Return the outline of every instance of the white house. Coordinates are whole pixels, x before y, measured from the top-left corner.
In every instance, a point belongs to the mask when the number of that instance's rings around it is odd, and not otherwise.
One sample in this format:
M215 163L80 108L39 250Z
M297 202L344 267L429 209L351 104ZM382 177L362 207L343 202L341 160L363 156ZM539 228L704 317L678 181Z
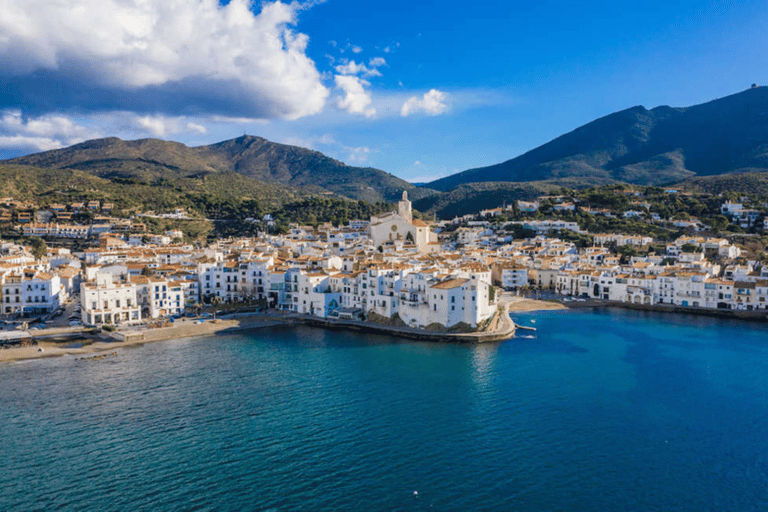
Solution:
M81 283L81 292L82 320L84 324L110 324L133 323L141 321L140 305L137 299L136 284L126 281L113 282L111 274L100 273L96 275L95 281Z

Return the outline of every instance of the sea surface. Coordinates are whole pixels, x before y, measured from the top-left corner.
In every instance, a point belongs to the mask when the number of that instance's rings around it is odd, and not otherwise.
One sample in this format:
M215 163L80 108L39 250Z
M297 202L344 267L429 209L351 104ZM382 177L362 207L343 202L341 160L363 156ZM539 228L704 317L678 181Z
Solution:
M90 361L69 357L0 365L0 509L4 511L346 510L567 511L768 511L768 326L707 318L624 311L564 311L514 316L518 323L538 328L508 342L489 345L445 345L309 328L273 328L244 334L153 343L120 351L116 356Z

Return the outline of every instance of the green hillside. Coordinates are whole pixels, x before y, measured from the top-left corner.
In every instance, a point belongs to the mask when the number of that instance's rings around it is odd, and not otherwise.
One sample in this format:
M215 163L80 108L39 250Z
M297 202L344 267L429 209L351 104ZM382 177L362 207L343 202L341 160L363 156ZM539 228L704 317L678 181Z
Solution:
M611 182L626 182L643 185L658 185L679 182L692 177L724 174L746 170L768 172L768 87L756 87L740 93L699 105L685 108L659 107L649 110L639 106L611 114L580 127L518 157L496 165L468 170L427 184L430 188L446 191L463 184L478 182L495 182L548 181L559 183L568 178L579 180L583 186Z
M170 181L184 189L229 194L236 196L251 196L265 201L280 200L281 190L290 196L315 194L375 202L395 200L407 189L413 198L429 196L434 191L416 187L379 169L352 167L312 150L270 142L258 137L244 136L208 146L190 148L180 143L149 139L130 141L112 138L89 141L66 148L31 155L2 162L7 164L34 166L40 168L77 169L102 178L113 180L129 179L152 184Z

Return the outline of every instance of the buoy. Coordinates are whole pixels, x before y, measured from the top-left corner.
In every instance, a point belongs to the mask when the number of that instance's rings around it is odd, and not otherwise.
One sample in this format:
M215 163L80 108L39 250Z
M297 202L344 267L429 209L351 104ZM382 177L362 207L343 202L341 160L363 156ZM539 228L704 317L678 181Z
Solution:
M414 491L413 494L414 496L418 496L418 491Z

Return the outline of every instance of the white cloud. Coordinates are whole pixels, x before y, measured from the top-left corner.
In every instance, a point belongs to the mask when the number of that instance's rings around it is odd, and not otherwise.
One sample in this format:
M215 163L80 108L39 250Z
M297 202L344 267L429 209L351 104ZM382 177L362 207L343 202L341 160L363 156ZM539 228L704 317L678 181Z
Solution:
M145 116L134 116L130 114L126 114L129 118L133 118L132 124L134 128L141 132L147 132L153 136L163 138L172 135L187 133L200 135L208 133L206 127L196 122L189 121L184 117L167 117L159 115Z
M160 115L141 116L128 112L116 112L94 115L85 120L88 126L65 115L45 115L37 117L24 116L23 112L16 110L0 111L0 148L42 151L70 146L84 141L103 137L107 134L130 138L151 136L165 138L176 135L206 135L209 129L203 124L216 121L209 118L203 119L191 119L184 117L168 117ZM225 124L232 124L231 119Z
M81 142L90 138L99 137L99 133L83 126L64 116L58 115L47 115L34 118L24 118L21 111L15 110L8 110L0 113L0 148L21 148L41 151L59 148Z
M375 116L376 110L370 106L372 102L370 94L363 87L371 85L366 81L356 76L336 75L335 80L336 86L344 92L344 98L337 98L337 107L350 113L355 114L363 114L367 117Z
M448 107L445 102L447 98L447 94L435 89L426 92L420 100L417 96L410 97L403 105L400 112L402 116L407 116L411 114L422 112L432 116L444 113Z
M170 96L173 92L185 94L187 102L195 101L197 110L211 109L207 113L231 114L239 109L254 117L293 119L321 112L329 94L314 63L305 53L309 37L292 30L298 12L307 8L308 4L273 2L265 3L258 14L252 13L250 0L232 0L224 6L217 0L73 0L61 1L39 0L5 0L0 3L0 76L11 81L36 71L48 73L69 86L69 101L80 101L84 109L96 109L101 102L76 97L77 86L88 86L118 101L120 91L163 90Z
M344 63L335 67L335 69L339 74L346 75L360 75L365 77L382 76L382 75L375 66L369 68L363 63L358 64L353 60L348 60L350 61L343 60ZM373 62L373 58L371 62Z
M207 128L200 124L192 122L188 122L186 126L187 132L202 135L207 133Z
M60 142L50 138L40 137L10 136L0 136L0 148L3 149L15 148L31 149L35 151L46 151L65 147Z
M387 64L385 59L381 57L374 57L369 60L369 65L373 68L379 67L383 66Z
M351 49L353 53L358 54L362 52L364 50L359 46L353 46Z

